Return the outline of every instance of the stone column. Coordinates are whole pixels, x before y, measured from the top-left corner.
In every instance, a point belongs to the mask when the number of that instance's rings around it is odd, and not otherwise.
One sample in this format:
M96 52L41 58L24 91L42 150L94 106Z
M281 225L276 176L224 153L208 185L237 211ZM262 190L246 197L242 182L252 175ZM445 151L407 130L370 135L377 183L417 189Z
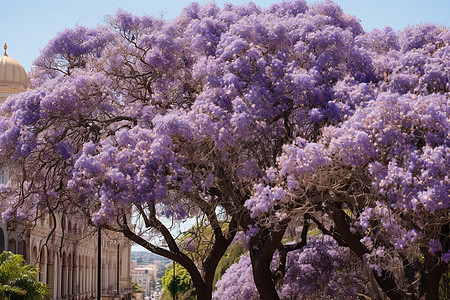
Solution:
M62 267L62 262L59 257L59 256L56 251L55 256L55 272L56 276L55 281L55 285L57 298L60 299L61 297L61 285Z
M77 256L76 252L73 253L72 262L73 264L72 269L72 273L71 294L75 300L77 298L78 292L77 287L78 283L77 278L78 280L78 263Z
M41 249L40 258L40 281L44 283L47 283L47 252L45 248L43 248Z
M73 275L73 268L71 258L72 260L72 256L70 254L68 261L68 269L67 286L67 293L70 299L73 293L72 293Z

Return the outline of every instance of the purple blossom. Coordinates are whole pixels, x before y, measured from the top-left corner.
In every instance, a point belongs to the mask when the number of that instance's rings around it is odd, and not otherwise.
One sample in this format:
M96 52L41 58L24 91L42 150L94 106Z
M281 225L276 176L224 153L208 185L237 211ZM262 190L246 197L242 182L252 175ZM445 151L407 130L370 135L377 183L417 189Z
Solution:
M449 263L450 261L450 251L442 255L441 260L446 263Z
M311 237L307 245L301 249L288 254L286 273L283 283L278 288L279 294L281 299L290 299L294 296L299 299L319 298L324 299L351 299L356 297L357 293L365 293L364 281L357 273L353 272L346 274L344 270L350 259L350 253L342 248L337 246L335 242L326 237L320 236L316 237ZM238 262L230 267L225 273L220 281L216 284L216 290L213 295L213 299L221 299L225 298L236 299L260 299L253 280L251 261L248 255L243 255ZM272 269L275 269L277 265L278 254L276 254L272 261Z
M197 243L198 243L194 238L190 237L186 237L182 242L181 246L186 250L186 251L191 252L195 251L197 248Z
M260 229L258 225L254 225L254 226L249 225L248 228L248 229L245 233L245 245L247 248L251 247L253 243L251 241L260 231Z
M66 160L72 156L72 150L70 146L65 142L61 142L57 144L57 153L60 154L63 159Z
M432 255L436 254L436 253L441 251L442 250L442 246L440 242L439 241L434 239L430 239L428 243L430 250L429 250Z

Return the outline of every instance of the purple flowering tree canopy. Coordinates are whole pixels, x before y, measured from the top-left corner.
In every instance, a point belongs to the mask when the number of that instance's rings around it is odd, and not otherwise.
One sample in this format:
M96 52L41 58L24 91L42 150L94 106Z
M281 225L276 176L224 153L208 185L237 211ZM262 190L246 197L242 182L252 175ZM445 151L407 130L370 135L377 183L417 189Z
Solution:
M367 268L379 290L392 299L436 297L438 284L449 263L449 114L450 34L448 29L434 25L422 25L395 32L389 28L365 33L356 17L345 15L338 5L330 1L308 5L305 0L282 2L263 9L252 3L242 6L192 3L175 19L170 21L146 16L138 17L120 10L108 19L108 25L95 28L76 27L62 31L44 48L31 73L31 86L26 92L9 97L2 105L0 121L0 165L9 171L9 182L0 186L3 218L28 220L56 212L83 216L89 224L117 231L149 250L177 261L190 273L199 299L211 299L215 269L237 232L243 231L248 245L251 271L246 266L247 281L253 280L261 298L273 300L284 296L280 281L304 280L300 270L292 278L286 265L298 266L291 258L302 247L325 247L320 242L308 243L311 231L320 231L344 249L349 249ZM163 220L182 221L197 217L213 233L209 241L181 244ZM289 231L302 231L295 244L286 244ZM201 262L191 258L193 248L202 249ZM339 264L339 255L329 254L329 262ZM143 225L144 233L132 225L136 222ZM277 268L271 261L279 254ZM154 236L161 237L163 242L156 244Z

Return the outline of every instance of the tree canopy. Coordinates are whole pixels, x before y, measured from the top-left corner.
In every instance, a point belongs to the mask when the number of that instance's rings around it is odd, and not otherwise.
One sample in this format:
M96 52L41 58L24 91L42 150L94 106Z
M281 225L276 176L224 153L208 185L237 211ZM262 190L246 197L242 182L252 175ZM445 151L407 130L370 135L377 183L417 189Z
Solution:
M0 122L0 164L10 171L10 182L0 187L5 218L35 218L54 211L83 216L90 224L121 232L128 238L153 252L175 260L189 272L199 299L211 299L216 267L239 230L249 250L249 258L241 259L240 266L251 262L252 272L246 271L262 299L278 299L289 292L279 288L290 270L285 268L290 257L315 245L325 254L331 246L349 250L366 268L377 289L392 299L437 298L439 282L450 261L449 242L449 117L450 31L441 25L425 24L395 32L388 27L365 33L356 17L345 15L338 5L330 1L311 4L298 0L261 8L252 3L242 6L192 3L174 20L134 16L122 10L109 17L107 26L92 28L78 27L64 30L51 40L34 63L30 87L26 92L9 97L2 106ZM202 259L195 261L163 221L168 218L178 222L197 217L214 232L209 240L189 244L202 249ZM326 238L310 243L311 231L320 231ZM131 225L137 219L147 231L141 234ZM330 263L340 257L329 254ZM162 243L155 243L155 236L162 238Z

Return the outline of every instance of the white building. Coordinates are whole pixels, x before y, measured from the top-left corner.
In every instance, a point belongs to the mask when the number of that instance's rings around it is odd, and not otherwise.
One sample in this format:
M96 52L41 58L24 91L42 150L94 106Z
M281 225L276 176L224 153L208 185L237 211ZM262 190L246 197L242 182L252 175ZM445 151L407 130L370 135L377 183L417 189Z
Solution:
M0 103L2 103L9 95L24 91L26 88L28 80L27 74L21 64L15 60L9 57L6 53L7 47L5 43L4 49L4 53L0 60Z
M150 296L150 294L154 288L156 283L156 278L157 266L151 265L152 266L140 267L134 267L132 270L132 281L137 282L140 286L144 292L144 297Z
M50 285L53 292L53 299L94 299L97 295L98 253L98 237L97 232L85 227L81 219L66 220L58 215L56 225L52 219L47 216L27 225L20 223L0 223L0 252L7 250L24 255L27 262L31 264L39 263L40 269L39 280ZM102 299L131 299L131 244L129 240L120 237L114 233L102 232L101 253L101 291ZM28 78L24 68L15 60L7 56L5 43L5 52L0 59L0 105L9 95L26 90ZM8 177L6 172L0 172L0 183L7 183ZM48 235L55 228L53 235Z

